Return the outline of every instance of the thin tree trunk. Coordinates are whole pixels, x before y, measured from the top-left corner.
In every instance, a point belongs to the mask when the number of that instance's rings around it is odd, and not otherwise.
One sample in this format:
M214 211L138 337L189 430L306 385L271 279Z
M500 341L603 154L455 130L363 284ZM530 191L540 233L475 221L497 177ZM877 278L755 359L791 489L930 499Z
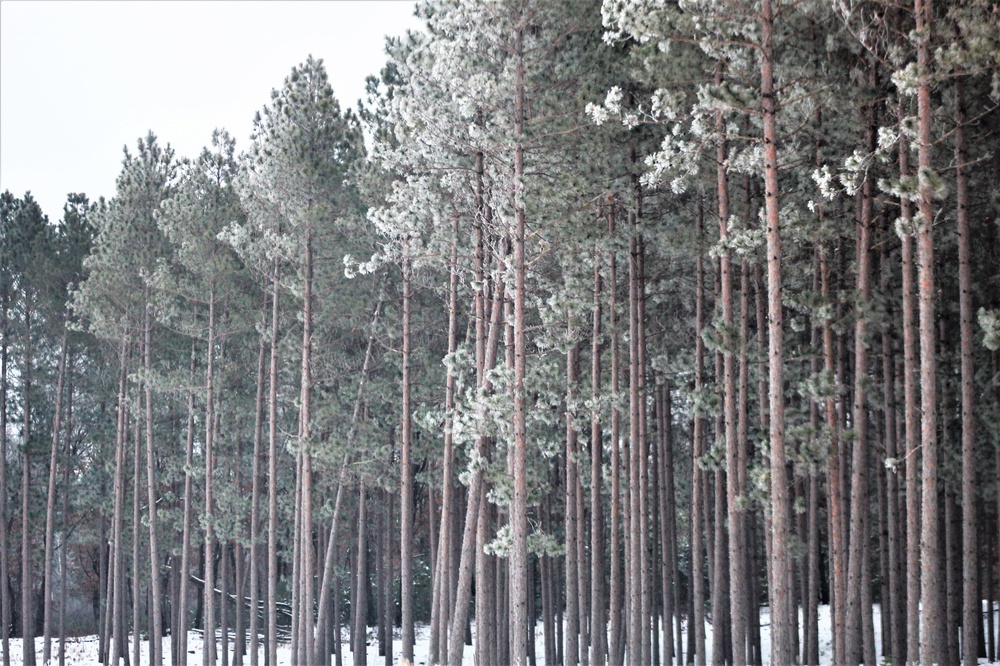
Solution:
M526 272L524 179L525 175L524 156L526 102L525 97L525 62L523 41L526 19L521 8L516 19L514 53L515 64L513 185L514 217L515 224L514 235L514 346L513 472L514 486L509 518L513 542L509 558L509 572L511 584L510 610L511 650L511 663L515 666L523 666L527 660L527 601L526 574L528 561L527 484L527 450L525 388L526 364L525 306Z
M260 514L262 437L263 422L265 351L265 336L262 332L259 336L254 423L254 442L253 446L250 542L250 601L249 634L250 666L259 666L259 630L258 609L260 605L260 543ZM262 312L262 329L267 322L267 294L265 294Z
M965 666L973 666L977 663L979 651L978 641L981 616L981 604L978 585L976 498L975 421L974 405L973 328L972 284L970 263L971 245L969 220L968 169L966 160L964 91L962 78L957 78L955 85L956 104L955 115L955 141L958 239L961 370L962 494L962 581L963 585L962 660Z
M127 355L127 336L123 334L120 352L120 365L117 407L114 486L113 547L113 574L109 583L112 587L111 638L111 665L118 666L121 657L127 658L124 648L125 642L123 621L124 593L124 557L123 534L125 443L126 402L125 391Z
M401 479L401 597L402 619L402 658L412 663L414 643L413 583L413 503L414 483L411 450L412 443L411 426L410 364L411 360L411 265L409 259L403 259L403 285L402 396Z
M66 365L68 326L65 318L64 319L58 366L57 382L51 441L47 495L44 564L45 596L43 600L43 663L47 665L51 663L52 649L52 592L54 544L55 500L62 396ZM66 310L64 317L69 317ZM2 582L6 586L6 579Z
M693 614L689 620L689 634L693 623L694 645L694 661L689 655L689 663L694 663L698 666L705 666L706 660L704 565L704 550L705 517L704 512L705 474L700 465L700 459L703 454L704 430L704 417L699 413L695 413L692 448L691 533L691 550L690 593L693 599ZM703 203L699 192L696 207L696 224L698 239L698 253L696 259L696 302L695 357L695 391L700 394L704 384L704 344L702 336L704 325L704 261L702 255L703 219Z
M772 582L771 595L772 650L771 661L776 664L789 664L793 662L792 641L793 620L790 616L791 573L788 537L791 525L786 468L784 429L784 410L782 280L780 222L775 88L774 83L773 14L771 0L763 0L761 18L761 90L763 117L765 202L768 280L770 453L772 522L771 555L770 565Z
M62 495L62 542L60 550L60 592L58 626L60 646L59 653L59 660L60 666L65 666L66 656L66 627L65 623L66 613L67 585L67 556L69 533L69 489L70 477L69 473L70 461L75 458L76 452L72 444L73 422L73 360L70 356L69 367L67 375L68 386L67 393L67 413L65 433L64 454L65 463L63 467L62 483L64 491ZM5 579L2 584L7 585Z
M215 645L214 550L213 521L213 492L215 416L214 380L215 338L215 281L213 276L210 285L206 380L205 455L205 514L204 519L205 541L205 561L204 604L205 608L204 625L204 659L206 666L213 666L216 662Z
M861 207L858 226L857 261L857 280L856 289L858 296L854 336L855 348L853 426L856 435L853 447L850 505L850 541L848 558L847 605L845 652L845 663L860 663L863 656L863 625L873 610L862 607L862 590L870 584L870 573L863 563L867 543L869 506L868 485L868 414L865 390L868 379L868 324L866 312L871 300L871 257L870 253L873 198L873 183L870 175L865 177L861 191ZM866 106L866 149L870 154L875 148L875 111L873 102ZM869 84L875 84L874 65L869 64Z
M158 539L157 487L154 456L152 387L150 381L152 370L152 327L149 298L149 288L146 287L146 304L144 315L144 366L147 377L144 381L147 491L148 510L149 514L150 582L152 607L149 621L150 651L150 662L152 666L161 666L163 657L162 644L162 597Z
M367 515L366 490L363 478L359 488L359 500L356 556L356 578L357 588L355 594L356 604L353 609L354 621L354 642L352 649L355 664L359 666L367 666L367 630L368 598L367 550L366 546L367 536L366 529Z
M622 462L619 403L620 359L617 292L617 256L613 250L610 257L609 310L611 337L611 383L612 403L611 420L612 462L611 516L610 629L609 655L612 666L621 666L624 661L624 648L621 638L623 619L624 589L624 574L622 556L622 501L621 478ZM613 197L609 197L608 206L609 237L613 239L615 229Z
M906 505L906 560L905 564L906 586L906 664L917 664L920 660L920 532L921 528L919 478L920 456L920 433L917 403L918 379L916 375L918 364L917 316L914 299L913 236L909 231L912 224L912 211L909 198L904 196L899 199L902 225L906 230L901 239L902 302L904 413L904 442ZM899 162L901 178L909 176L909 149L904 133L900 132ZM905 115L905 110L901 102L897 114L901 123Z
M140 438L141 398L137 391L136 397L132 436L133 442L133 477L132 500L133 511L132 550L132 566L131 570L132 584L132 645L134 666L140 666L141 648L141 604L142 598L140 586L141 582L140 541L139 536L141 515L140 511L141 465L141 443Z
M277 585L278 581L277 542L278 517L277 506L277 408L278 357L279 263L277 256L273 259L272 276L270 355L269 380L269 416L268 469L268 579L267 602L268 613L267 644L267 666L277 666Z
M184 505L181 563L180 567L179 618L178 655L174 661L180 666L187 666L188 617L188 587L190 572L191 538L193 527L193 456L195 393L194 389L196 345L192 340L189 380L186 448L185 459Z
M889 605L891 645L889 652L894 666L902 666L905 662L906 623L904 614L905 600L902 559L904 544L900 541L902 532L899 495L898 456L895 380L895 358L890 325L886 324L882 331L883 377L886 458L894 460L894 466L886 469L886 486L889 574L889 597L882 602ZM883 242L881 279L883 295L889 293L888 279L889 271L888 253Z
M7 457L8 453L7 434L7 421L8 329L8 303L9 295L5 286L0 294L2 301L0 312L0 386L0 525L5 529L0 529L0 589L0 602L2 606L0 618L0 646L3 652L2 659L3 666L11 666L10 650L11 602L9 586L9 576L7 514L8 485L7 472Z
M30 517L29 513L30 497L31 401L32 357L31 314L30 295L25 293L25 309L24 313L25 335L23 348L24 366L22 370L23 402L22 458L21 553L21 586L22 600L21 633L23 648L23 662L25 666L35 666L34 637L33 570L31 548Z
M592 650L590 662L595 666L606 666L607 635L604 566L604 529L602 497L603 458L601 412L599 406L601 394L601 346L602 302L601 255L599 242L595 247L594 293L592 323L591 350L591 480L591 565L590 630Z
M943 582L940 574L942 559L939 542L938 499L938 462L935 334L933 216L931 184L922 177L919 195L919 222L917 236L918 264L920 353L922 472L922 523L920 556L921 576L921 615L923 630L921 637L921 661L928 664L943 663L946 643L943 601ZM923 172L933 169L931 128L932 118L930 82L931 57L929 44L933 17L932 0L916 0L915 8L918 39L918 144L919 166Z
M576 666L580 660L580 631L579 582L578 571L577 522L576 479L579 472L577 466L577 434L574 424L573 408L577 378L578 345L574 340L571 344L566 356L566 388L564 480L565 504L564 518L565 548L566 603L565 662L566 666ZM575 339L575 333L570 326L567 330L567 338L571 340Z

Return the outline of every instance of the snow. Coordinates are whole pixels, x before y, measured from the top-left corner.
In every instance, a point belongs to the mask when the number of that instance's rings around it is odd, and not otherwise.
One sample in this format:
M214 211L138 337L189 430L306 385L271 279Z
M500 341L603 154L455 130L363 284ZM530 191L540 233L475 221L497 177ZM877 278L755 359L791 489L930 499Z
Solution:
M90 665L97 664L98 645L96 636L67 638L66 653L66 663L72 665ZM822 604L819 609L820 663L826 665L832 662L830 606ZM415 659L414 666L428 666L427 656L429 648L429 628L425 625L416 627ZM189 633L188 666L202 666L203 649L202 634L193 630ZM770 644L769 611L766 607L761 609L761 633L762 651L766 660L770 656ZM367 663L371 666L382 666L385 662L384 656L378 656L378 643L373 630L369 628ZM877 654L881 657L881 614L879 605L874 605L873 616ZM11 639L11 666L22 666L22 645L20 639ZM536 631L536 653L538 666L545 666L543 634L540 624ZM278 666L291 666L291 653L289 644L281 644L278 649ZM712 652L712 625L706 622L706 645L707 661L711 664ZM401 641L397 633L393 641L393 665L400 665ZM354 661L346 642L347 635L345 630L344 634L343 657L343 666L354 666ZM464 651L463 665L475 666L474 650L467 645ZM148 664L148 640L141 643L141 664ZM42 639L38 638L35 643L37 664L42 665ZM163 664L170 664L170 641L165 637L163 644L165 653ZM57 663L59 645L57 640L53 640L53 663ZM1000 614L995 611L993 615L994 624L1000 631ZM686 646L687 626L685 622L683 634ZM232 661L233 642L230 642L230 665ZM132 644L129 640L128 648L131 656ZM986 659L980 659L980 664L987 664ZM804 621L800 611L800 622ZM249 664L249 657L243 663ZM217 664L223 663L219 657Z

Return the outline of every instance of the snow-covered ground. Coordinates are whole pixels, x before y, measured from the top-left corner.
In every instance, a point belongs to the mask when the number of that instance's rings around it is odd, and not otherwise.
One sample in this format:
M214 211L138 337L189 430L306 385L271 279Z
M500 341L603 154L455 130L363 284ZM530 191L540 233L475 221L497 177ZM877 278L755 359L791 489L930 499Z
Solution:
M66 663L76 666L97 664L98 647L96 635L67 639L66 652ZM825 605L819 608L820 664L831 664L832 660L830 607ZM415 666L426 666L429 647L429 632L427 626L418 626L416 630ZM191 632L189 636L188 666L202 666L203 645L201 633ZM765 659L770 656L770 640L769 611L764 607L761 612L762 651ZM382 666L386 659L378 654L378 644L373 633L369 642L366 662L371 666ZM11 639L11 666L22 666L22 644L20 639ZM536 651L538 666L545 666L543 635L540 624L536 632ZM877 604L874 608L874 622L877 651L881 656L881 634L880 609ZM278 649L278 666L291 666L291 654L289 645L280 645ZM706 622L707 661L711 664L712 646L712 626ZM397 634L393 642L393 665L400 664L401 642ZM463 665L475 666L474 650L467 646L464 652ZM343 666L354 666L354 659L345 641ZM42 638L37 638L36 643L36 664L42 666ZM141 665L148 664L148 641L143 641L142 647ZM170 664L170 640L163 640L165 664ZM53 662L58 655L58 641L53 641ZM994 624L998 625L998 613L994 611ZM683 634L686 638L687 625ZM979 660L984 665L987 660ZM131 641L129 647L131 655Z

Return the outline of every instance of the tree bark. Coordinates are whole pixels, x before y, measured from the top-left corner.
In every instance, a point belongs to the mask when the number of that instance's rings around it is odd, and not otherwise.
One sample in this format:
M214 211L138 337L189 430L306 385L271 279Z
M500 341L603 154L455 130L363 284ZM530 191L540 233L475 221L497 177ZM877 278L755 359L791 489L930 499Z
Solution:
M602 281L601 274L602 256L599 242L595 246L595 259L591 347L591 471L591 541L590 632L592 649L590 663L594 666L606 666L607 630L604 580L604 527L602 501L603 452L601 414L599 404L601 393L601 367Z
M791 574L789 545L787 539L791 526L786 467L784 418L782 275L776 115L777 109L774 84L773 15L771 0L763 0L761 18L761 88L763 124L766 238L767 245L769 365L770 454L772 521L771 585L772 663L789 664L793 662L792 642L793 620L790 616Z
M965 130L966 117L962 77L955 82L955 140L959 276L961 383L962 481L962 580L963 586L962 647L962 662L967 666L973 666L978 662L981 606L978 584L976 506L975 415L974 411L975 371L973 364L973 323L972 284L970 262L970 229L968 215L969 198Z
M52 617L51 619L53 566L56 478L58 463L58 452L61 412L61 405L66 363L68 327L65 317L68 317L68 309L64 314L63 330L58 363L57 382L50 453L46 509L46 519L44 565L45 596L43 600L43 664L50 664L52 655ZM2 582L6 586L6 579Z
M411 274L412 270L409 259L403 259L403 312L402 391L401 482L401 596L402 618L402 658L413 663L414 633L413 592L413 502L414 482L411 455L411 397L410 392L411 332L410 328L411 314Z
M178 653L175 663L179 666L187 666L188 618L188 587L190 575L191 538L193 527L193 464L195 392L194 387L196 345L192 339L188 397L187 430L185 461L184 502L182 542L180 573L179 608L178 612L180 633L177 645Z
M269 385L269 416L268 469L268 584L267 597L268 619L267 665L277 666L277 585L278 581L277 540L278 521L277 502L277 402L278 362L279 264L278 256L273 259L272 280Z
M691 529L691 550L690 593L693 599L693 615L689 621L689 634L691 630L690 624L694 624L694 663L698 666L705 666L706 660L704 565L703 537L705 530L704 500L705 490L705 474L700 465L700 459L704 453L704 417L697 411L694 416L692 452ZM698 239L698 253L696 259L696 307L695 352L695 392L700 395L704 384L704 344L702 336L704 325L704 270L702 253L703 215L702 199L699 193L696 206L696 224ZM689 663L693 662L689 655Z
M526 575L528 562L527 539L528 535L527 512L527 450L525 388L526 360L526 334L525 309L526 269L524 180L525 176L524 157L526 99L525 94L525 65L523 41L526 19L521 10L516 18L514 52L515 67L514 80L514 141L513 170L514 229L514 354L515 358L513 428L514 433L513 462L514 491L510 509L510 519L513 544L509 560L511 588L510 606L511 662L514 666L523 666L527 660L527 640L528 636Z
M920 557L921 575L921 616L923 628L920 659L924 663L943 663L946 643L941 569L942 559L939 541L938 498L938 462L935 333L933 218L932 193L928 177L920 178L918 231L917 236L918 264L921 406L922 478L922 521ZM919 169L929 176L933 167L931 130L932 118L930 79L931 60L929 43L933 17L932 0L916 0L915 8L918 39L918 154Z
M152 387L150 381L152 370L152 324L150 312L149 291L147 286L144 313L144 368L147 376L144 382L146 452L147 495L149 521L150 577L151 601L152 606L149 621L150 651L150 663L154 666L161 666L163 657L162 640L162 598L158 536L158 522L156 468L154 453Z

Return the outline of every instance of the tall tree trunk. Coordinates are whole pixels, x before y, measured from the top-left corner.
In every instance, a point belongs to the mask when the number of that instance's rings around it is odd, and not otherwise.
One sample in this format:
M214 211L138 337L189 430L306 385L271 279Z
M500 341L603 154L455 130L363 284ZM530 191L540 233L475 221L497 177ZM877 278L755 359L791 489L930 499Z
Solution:
M906 664L914 664L920 662L920 532L921 528L919 478L920 454L920 431L917 401L918 381L917 332L913 262L914 239L909 230L912 224L912 210L909 198L904 196L900 200L900 216L905 232L901 238L902 305L904 414L904 442L906 505L906 560L905 564L906 588ZM901 178L910 176L909 151L905 135L901 131L899 145L899 166ZM897 114L900 124L906 116L904 106L900 102Z
M33 571L31 548L31 538L29 508L30 503L31 427L31 404L32 356L31 316L30 293L24 293L25 307L24 311L25 333L23 348L24 366L22 370L23 402L22 458L21 535L21 609L21 633L23 648L23 662L25 666L35 666L34 636Z
M193 527L193 464L195 392L194 388L196 347L192 339L189 379L185 465L183 528L180 572L179 609L178 613L180 634L177 645L178 653L175 663L179 666L187 666L188 617L188 587L190 575L191 538Z
M746 548L745 532L744 487L746 459L742 443L737 435L737 407L736 364L734 357L735 340L723 340L724 419L725 429L727 479L726 495L728 511L729 579L731 586L729 600L734 666L743 666L747 663L746 650L746 560L744 556ZM727 153L724 118L721 111L716 114L716 131L719 137L716 149L716 173L720 242L724 248L720 256L720 277L723 323L727 332L734 330L734 313L731 251L726 243L729 237L729 204L728 179L726 171ZM721 64L716 75L717 84L722 82Z
M411 275L412 269L409 259L403 259L403 309L402 394L401 483L401 596L402 618L402 658L413 663L414 629L413 598L413 504L414 482L411 455L411 397L410 393L411 331Z
M579 583L578 570L577 523L576 478L579 473L578 468L577 434L574 424L573 406L575 402L577 375L578 344L575 340L575 331L568 327L567 338L572 341L566 356L566 386L564 484L565 499L564 524L565 540L566 612L567 624L564 636L565 644L565 662L567 666L576 666L580 660L580 630Z
M119 386L117 404L115 462L114 485L113 548L113 574L109 583L112 587L111 638L111 665L118 666L121 657L127 659L125 652L125 639L123 618L125 598L124 581L124 533L123 524L124 500L125 452L126 402L127 334L123 333L120 352Z
M356 560L356 578L357 588L355 594L357 603L353 609L354 623L352 650L355 664L359 666L367 666L367 630L368 596L367 547L366 548L367 534L366 527L367 515L366 490L364 480L361 480L359 490Z
M214 383L215 335L215 310L216 304L215 283L214 276L210 284L207 358L205 395L206 399L205 434L205 514L204 518L205 540L205 581L203 586L205 611L204 624L204 661L207 666L214 666L216 658L215 649L214 538L213 495L215 415Z
M690 593L693 599L693 615L689 621L689 634L693 623L695 657L693 662L698 666L705 666L706 662L704 563L703 538L706 520L704 513L705 474L700 465L700 459L703 454L704 432L704 417L699 413L695 413L694 421L692 450L691 531L691 550ZM700 193L696 205L696 224L698 239L698 253L696 259L696 318L695 341L695 392L701 394L704 382L704 344L702 336L704 325L704 269L702 253L703 219L703 205Z
M454 563L452 559L453 550L450 544L454 500L453 475L454 458L453 441L453 425L456 383L452 367L449 363L446 372L443 468L442 499L434 591L432 606L436 609L436 613L432 611L431 642L431 663L447 663L447 631L450 602L450 587L446 583ZM448 355L454 354L457 348L458 270L458 235L459 217L455 214L452 221L452 234L449 287ZM482 168L482 154L477 154L477 165ZM477 249L477 271L479 255L481 250ZM481 302L477 297L477 311Z
M601 396L601 363L602 285L601 270L602 258L599 242L595 246L595 259L591 347L591 471L591 541L590 632L592 649L590 662L595 666L606 666L607 632L605 597L604 548L604 528L602 498L603 455L601 412L599 405Z
M313 624L315 564L313 541L311 412L312 291L313 277L313 230L310 222L306 229L303 306L303 332L301 356L300 433L300 448L303 460L302 479L302 523L300 535L302 560L300 570L302 577L302 597L299 603L303 655L308 660L315 654Z
M790 616L791 574L789 544L787 539L791 529L790 507L788 497L784 427L783 329L781 248L776 115L777 109L774 81L773 16L771 0L763 0L761 18L761 90L763 117L765 204L768 282L770 455L772 522L771 578L772 663L789 664L793 662L792 642L793 620Z
M889 591L888 599L883 599L883 614L886 602L889 607L891 646L888 652L895 666L902 666L905 662L906 623L904 614L905 596L902 557L905 544L901 542L902 531L899 492L898 466L894 466L885 470L888 539ZM895 381L895 358L890 325L886 324L882 329L883 381L886 459L891 459L898 465L898 451ZM889 258L884 242L881 257L881 292L888 295Z
M868 540L868 515L870 510L868 492L868 411L865 390L868 380L868 322L866 318L871 296L871 267L870 242L873 213L873 184L871 175L866 175L861 190L861 208L858 223L857 262L857 306L854 337L855 351L853 425L855 433L852 462L850 506L850 541L848 557L847 606L845 653L845 663L861 663L863 655L863 618L872 612L872 607L862 608L862 590L870 585L870 571L863 565L864 553ZM869 154L875 151L875 111L873 102L866 105L866 150ZM874 65L869 64L869 84L875 84Z
M526 341L525 302L526 279L524 161L526 99L525 94L526 78L523 39L527 19L520 8L516 19L514 53L515 64L513 185L514 215L514 277L515 283L514 304L514 394L513 427L514 434L513 457L514 490L510 510L510 520L513 543L509 559L511 587L510 615L511 639L511 663L515 666L523 666L527 660L527 640L528 636L526 575L528 560L527 539L528 535L527 512L527 450L525 388L526 362Z
M454 608L449 635L448 656L450 665L461 666L464 646L464 637L472 591L472 582L479 516L482 510L481 501L482 496L481 487L484 481L482 470L478 466L473 469L469 485L464 526L462 536ZM501 314L505 291L502 275L498 265L495 284L488 336L485 344L481 391L488 393L493 387L487 373L495 367L499 338L499 332L502 325ZM477 439L477 453L482 460L487 458L487 437L481 434ZM498 262L502 266L503 258L498 256Z
M935 335L933 213L931 185L926 178L921 178L919 197L919 220L917 238L918 262L921 405L922 479L921 584L921 615L923 628L920 659L924 663L943 663L946 643L943 602L942 559L939 541L938 498L938 461ZM933 120L930 93L930 41L933 17L932 0L916 0L915 6L918 41L918 150L920 171L930 172L933 168L931 126Z
M62 483L64 491L62 495L62 541L60 551L60 591L58 629L60 645L59 652L59 666L65 666L66 658L66 606L68 577L67 562L68 541L70 532L69 523L69 507L70 461L76 457L76 450L72 443L73 423L73 357L70 355L67 373L67 413L63 454L65 461L62 474Z
M249 634L250 666L259 666L259 630L258 609L260 605L260 522L261 462L263 439L265 360L266 339L263 331L267 321L267 312L268 298L266 292L262 308L261 333L258 337L258 357L255 400L254 407L254 439L253 448L250 535L250 601Z
M3 300L0 306L0 368L0 525L5 528L0 530L0 589L0 614L0 646L3 652L2 659L3 666L10 666L10 646L11 602L9 584L9 574L7 516L8 483L7 474L7 456L8 452L7 431L7 406L8 344L9 337L8 324L8 303L9 295L5 286L0 296Z
M267 602L268 613L267 642L267 665L277 666L277 585L278 581L277 538L278 523L277 500L277 411L278 373L279 287L279 261L277 256L273 259L272 278L269 384L269 405L268 480L268 579Z
M617 255L613 249L610 256L609 277L609 312L611 335L611 380L612 408L611 417L612 467L610 550L611 569L610 576L610 638L609 653L611 666L622 666L624 659L624 648L621 638L624 609L624 563L622 559L622 504L621 473L623 464L621 447L619 396L620 368L620 356L617 295ZM614 209L614 200L612 195L608 200L609 237L613 239L615 230Z
M140 440L141 410L141 397L137 391L135 401L132 438L133 444L133 473L132 504L133 510L132 521L133 525L132 536L132 566L131 570L132 584L132 638L133 660L134 666L140 666L141 648L141 605L142 601L141 588L140 535L141 505L140 496L141 480L141 444Z
M147 488L147 496L149 517L150 583L152 608L149 621L150 649L150 663L154 666L161 666L163 657L162 644L162 597L158 537L157 489L153 433L154 427L153 418L152 389L150 377L152 373L152 327L149 298L149 288L146 287L146 306L144 312L144 366L147 377L144 381Z
M970 231L968 215L968 173L965 136L965 110L963 80L958 78L955 84L955 140L959 274L961 380L962 484L962 574L963 592L962 641L962 660L965 666L973 666L977 663L979 651L978 641L981 616L981 603L978 588L976 505L975 417L974 406L973 327L972 285L970 262Z
M58 463L58 452L62 396L66 365L68 326L65 318L68 314L68 309L64 314L63 330L59 356L55 405L53 419L47 494L44 565L45 596L43 600L43 663L47 665L51 663L52 652L51 648L52 630L52 594L55 509L56 478Z

